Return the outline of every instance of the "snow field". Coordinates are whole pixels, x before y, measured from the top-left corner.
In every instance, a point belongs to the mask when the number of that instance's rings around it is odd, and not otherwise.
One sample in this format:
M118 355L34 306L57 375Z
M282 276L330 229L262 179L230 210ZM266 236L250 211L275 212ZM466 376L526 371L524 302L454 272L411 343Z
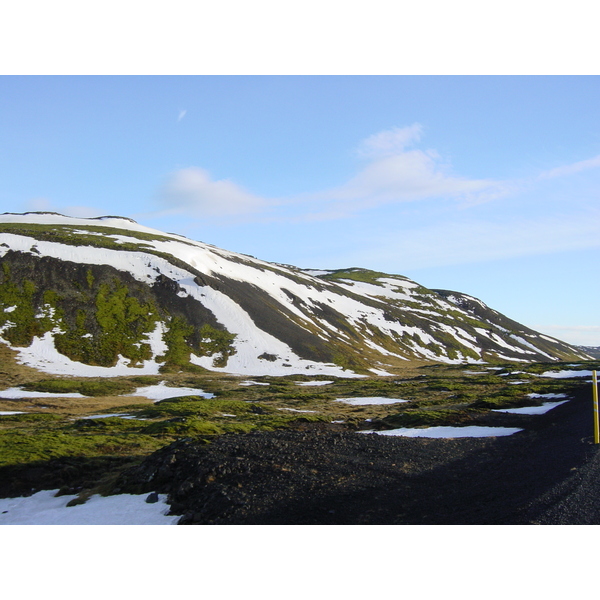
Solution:
M43 490L29 497L8 498L0 499L0 525L175 525L181 516L170 516L166 514L170 508L166 503L166 494L159 495L156 502L146 502L149 494L135 495L124 494L104 497L97 495L91 496L86 503L68 507L67 503L78 496L74 495L55 496L58 490Z

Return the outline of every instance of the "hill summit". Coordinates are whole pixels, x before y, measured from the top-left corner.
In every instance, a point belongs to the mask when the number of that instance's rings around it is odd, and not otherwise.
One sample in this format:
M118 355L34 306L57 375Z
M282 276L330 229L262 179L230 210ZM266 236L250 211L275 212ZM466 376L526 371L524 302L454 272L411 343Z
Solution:
M15 352L16 361L47 373L86 376L154 374L171 370L196 369L247 375L281 375L296 374L337 376L386 375L410 361L456 363L556 361L590 359L583 350L536 332L502 315L474 297L458 292L428 289L403 276L355 268L332 270L309 270L269 262L142 226L127 218L110 216L91 219L74 218L52 213L0 214L0 340Z

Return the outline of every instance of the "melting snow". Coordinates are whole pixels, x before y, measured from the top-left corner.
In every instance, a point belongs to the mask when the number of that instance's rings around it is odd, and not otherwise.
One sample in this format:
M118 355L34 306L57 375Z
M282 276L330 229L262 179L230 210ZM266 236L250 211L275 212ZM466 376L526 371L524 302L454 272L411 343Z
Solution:
M17 388L11 388L0 391L0 398L12 399L35 398L84 398L85 396L79 393L54 393L46 392L28 391Z
M112 417L116 417L126 419L145 420L147 419L142 419L134 416L122 413L114 413L110 414L102 414L80 417L85 420L86 419L99 419Z
M491 427L475 426L456 427L446 426L421 429L409 428L402 428L384 431L377 431L371 430L357 432L361 433L376 434L390 436L419 437L436 438L486 437L507 436L523 430L519 428Z
M339 398L334 401L339 402L356 406L367 405L385 405L401 403L408 402L407 400L397 399L393 399L381 397L366 397L362 398Z
M0 416L14 415L17 414L27 414L23 411L0 411Z
M259 382L253 381L247 380L249 381L243 381L239 383L240 386L244 386L261 385L266 386L270 385L269 383L265 382Z
M569 401L567 400L556 402L545 402L540 406L524 407L508 409L493 409L493 412L500 412L514 414L536 415L540 414L544 414L556 407Z
M166 381L163 381L158 384L137 388L135 392L127 395L128 396L140 396L145 397L155 402L169 398L192 396L201 396L208 399L210 398L214 398L214 394L206 392L200 389L180 387L172 387L165 385Z
M128 360L120 356L116 365L112 367L105 367L88 365L80 362L74 361L57 351L54 344L53 332L46 332L41 338L36 336L29 347L12 347L19 354L17 361L22 364L38 369L43 372L61 375L72 375L84 377L116 377L120 376L158 374L160 365L153 360L144 361L142 367L131 367ZM159 322L154 331L146 334L154 355L162 354L167 349L162 340L163 325ZM0 337L0 341L9 344ZM53 397L59 394L52 394Z
M552 371L548 371L540 375L541 377L558 378L588 377L592 377L592 371L582 370L572 371L574 370L565 370L563 371L554 372Z
M320 386L327 385L333 383L333 381L308 381L302 382L298 381L297 380L296 385L303 386Z
M91 496L86 503L69 507L65 505L78 496L72 495L55 496L58 490L43 490L29 497L8 498L0 499L0 525L176 525L180 517L165 514L171 509L166 503L167 494L159 494L156 503L145 502L149 494L135 495L124 494L104 497L97 495Z

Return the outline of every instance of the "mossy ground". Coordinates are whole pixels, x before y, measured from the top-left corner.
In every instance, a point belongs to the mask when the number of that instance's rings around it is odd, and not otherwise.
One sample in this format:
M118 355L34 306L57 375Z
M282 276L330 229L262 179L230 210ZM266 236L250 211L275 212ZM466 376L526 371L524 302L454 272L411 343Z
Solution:
M492 371L479 367L432 365L406 368L399 376L360 379L312 378L300 375L249 378L258 385L240 385L245 378L208 373L201 375L183 372L154 376L101 379L31 376L36 372L14 368L0 371L0 388L20 385L23 389L56 393L79 391L85 398L29 398L0 401L1 411L23 411L27 414L0 416L0 465L16 465L67 457L140 457L182 437L210 440L218 435L299 427L308 423L322 423L352 430L372 428L416 427L486 423L493 417L498 419L523 418L492 413L492 409L539 405L545 398L529 398L528 394L566 393L588 383L576 380L541 378L538 374L550 370L573 369L570 364L544 363L540 364L503 364L501 369ZM156 403L142 397L131 396L135 388L163 381L174 387L173 397ZM405 399L399 404L355 406L336 401L341 398L374 397ZM211 400L200 396L177 397L176 386L197 388L215 395ZM108 417L99 419L83 419L87 415L115 413L135 418ZM600 369L600 361L581 364L586 369ZM330 381L325 385L300 386L299 382Z

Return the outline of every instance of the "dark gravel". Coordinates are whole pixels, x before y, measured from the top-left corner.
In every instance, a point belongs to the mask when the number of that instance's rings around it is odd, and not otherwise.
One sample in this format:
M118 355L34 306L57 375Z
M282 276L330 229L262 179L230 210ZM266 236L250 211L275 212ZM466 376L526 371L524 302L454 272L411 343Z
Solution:
M583 388L574 399L544 415L520 418L527 430L507 437L490 438L438 439L390 437L342 431L326 425L310 425L295 431L265 432L224 436L209 444L183 440L157 451L140 465L123 473L113 492L138 493L156 491L168 494L173 514L182 514L181 524L595 524L600 524L600 456L593 442L590 392Z

